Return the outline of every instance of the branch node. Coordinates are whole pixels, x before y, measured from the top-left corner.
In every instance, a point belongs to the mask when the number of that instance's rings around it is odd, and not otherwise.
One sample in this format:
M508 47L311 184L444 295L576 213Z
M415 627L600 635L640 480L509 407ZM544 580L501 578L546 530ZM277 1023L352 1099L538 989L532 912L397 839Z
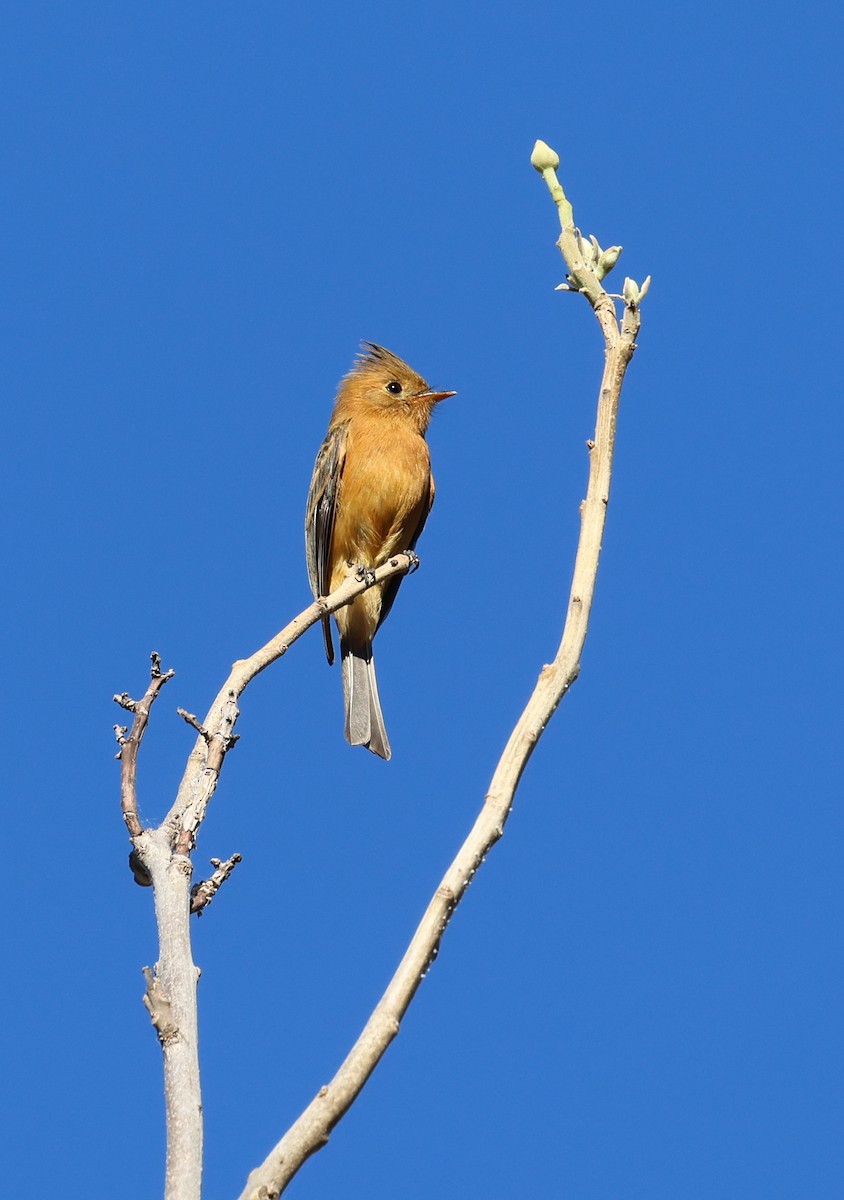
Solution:
M179 869L187 878L191 878L193 871L193 865L189 856L189 852L195 844L195 838L192 830L183 830L182 834L187 835L185 839L189 845L186 850L182 848L182 839L181 836L172 857L171 861L172 865Z
M120 694L114 694L113 701L128 711L134 713L136 710L137 702L130 697L127 692Z
M136 847L135 847L129 855L129 865L133 875L134 881L140 886L147 887L152 886L152 878Z
M143 1000L162 1046L177 1039L179 1035L178 1027L173 1020L170 1002L164 992L159 980L150 967L144 967L143 972L147 985Z

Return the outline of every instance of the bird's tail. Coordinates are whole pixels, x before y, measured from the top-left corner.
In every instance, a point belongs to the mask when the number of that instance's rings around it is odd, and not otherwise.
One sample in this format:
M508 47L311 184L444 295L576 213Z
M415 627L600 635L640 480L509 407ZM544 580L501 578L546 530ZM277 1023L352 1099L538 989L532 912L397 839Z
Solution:
M345 706L345 737L351 745L362 745L385 760L390 760L391 750L384 723L377 686L371 642L367 642L362 648L353 648L341 637L341 653Z

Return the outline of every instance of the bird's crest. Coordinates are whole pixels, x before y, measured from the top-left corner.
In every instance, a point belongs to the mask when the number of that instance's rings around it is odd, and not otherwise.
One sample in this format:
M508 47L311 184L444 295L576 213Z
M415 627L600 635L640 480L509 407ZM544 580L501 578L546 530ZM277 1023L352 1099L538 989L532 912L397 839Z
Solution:
M416 374L408 364L386 348L368 341L362 341L360 350L351 373L353 374L368 367L381 367L390 372L415 375Z

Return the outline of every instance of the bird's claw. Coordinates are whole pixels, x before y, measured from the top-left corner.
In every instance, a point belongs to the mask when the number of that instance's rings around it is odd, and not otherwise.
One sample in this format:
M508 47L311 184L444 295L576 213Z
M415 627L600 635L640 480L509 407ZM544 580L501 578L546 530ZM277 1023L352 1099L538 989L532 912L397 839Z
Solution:
M354 578L359 582L364 582L371 587L375 582L375 572L368 567L361 565L357 567Z
M414 572L420 567L420 557L412 550L408 550L404 552L408 558L409 566L408 564L407 575Z

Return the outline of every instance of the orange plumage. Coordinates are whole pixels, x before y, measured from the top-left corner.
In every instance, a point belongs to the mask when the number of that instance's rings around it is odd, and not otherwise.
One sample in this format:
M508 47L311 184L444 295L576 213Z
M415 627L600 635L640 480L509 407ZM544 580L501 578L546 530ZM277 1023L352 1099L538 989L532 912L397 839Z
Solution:
M423 378L393 353L368 341L350 373L341 381L327 435L318 454L309 492L306 517L306 549L310 585L316 597L332 592L352 569L377 567L398 552L414 549L434 500L434 484L425 434L434 405L455 392L433 392ZM352 745L362 745L387 760L391 753L379 701L372 651L372 639L391 608L402 578L397 577L369 589L334 615L339 632L346 712L345 736ZM329 619L323 621L327 658L332 664L334 655Z

